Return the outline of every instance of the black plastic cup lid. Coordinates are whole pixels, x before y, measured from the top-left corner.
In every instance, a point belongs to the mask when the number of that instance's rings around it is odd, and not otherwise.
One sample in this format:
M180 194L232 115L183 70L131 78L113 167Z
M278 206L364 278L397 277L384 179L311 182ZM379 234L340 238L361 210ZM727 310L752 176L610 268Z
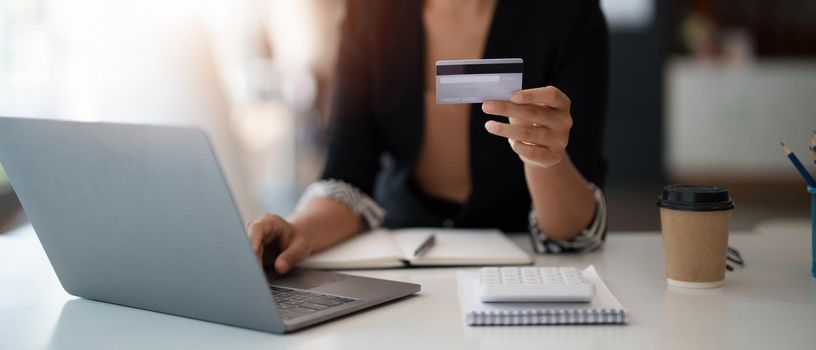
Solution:
M710 211L729 210L735 208L734 203L730 196L729 192L726 188L719 186L695 185L670 185L663 188L662 195L659 199L657 205L662 208L687 211Z

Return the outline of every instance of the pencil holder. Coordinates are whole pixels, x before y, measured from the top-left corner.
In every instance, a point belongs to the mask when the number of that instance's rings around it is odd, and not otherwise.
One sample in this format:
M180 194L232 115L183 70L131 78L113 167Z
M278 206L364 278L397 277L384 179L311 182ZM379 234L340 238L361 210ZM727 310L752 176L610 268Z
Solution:
M811 196L811 229L812 237L811 235L812 243L812 268L811 273L814 278L816 278L816 188L812 187L808 187L808 191Z

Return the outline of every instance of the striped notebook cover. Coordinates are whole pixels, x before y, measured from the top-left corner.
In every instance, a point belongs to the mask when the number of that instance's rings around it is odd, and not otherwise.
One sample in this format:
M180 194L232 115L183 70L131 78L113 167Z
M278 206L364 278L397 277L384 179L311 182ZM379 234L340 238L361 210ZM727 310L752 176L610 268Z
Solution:
M626 324L628 320L628 312L611 292L598 274L594 266L590 265L582 272L586 280L594 284L596 288L596 295L593 301L589 303L482 303L479 299L478 273L470 271L460 271L457 276L459 287L459 293L460 303L465 315L465 320L468 325L475 326L506 325L547 325L570 324Z

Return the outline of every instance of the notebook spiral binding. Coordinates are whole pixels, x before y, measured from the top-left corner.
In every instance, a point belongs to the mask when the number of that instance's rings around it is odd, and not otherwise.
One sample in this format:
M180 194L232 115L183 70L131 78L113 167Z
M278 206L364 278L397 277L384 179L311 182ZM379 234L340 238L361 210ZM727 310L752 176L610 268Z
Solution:
M466 319L467 324L475 326L506 325L540 325L544 324L548 325L571 324L624 324L628 322L628 316L626 310L612 309L594 309L590 310L576 309L554 309L552 310L533 310L483 311L471 312L467 314Z

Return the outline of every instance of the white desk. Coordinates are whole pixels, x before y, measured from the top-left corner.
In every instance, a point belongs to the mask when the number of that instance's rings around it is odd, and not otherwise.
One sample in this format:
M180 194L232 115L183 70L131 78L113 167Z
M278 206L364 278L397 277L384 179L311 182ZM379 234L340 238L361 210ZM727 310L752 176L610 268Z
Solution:
M696 291L669 291L664 282L661 237L654 233L610 233L605 251L586 255L538 256L537 264L586 266L594 263L610 287L631 313L631 323L625 326L584 326L468 327L463 322L456 292L455 268L364 271L358 274L422 284L422 294L285 336L269 334L78 299L63 292L30 226L0 235L0 349L55 348L84 349L108 348L125 349L133 348L332 349L511 349L542 348L597 349L758 349L816 349L816 288L810 274L810 240L808 226L801 225L764 232L732 234L731 241L743 254L749 266L728 273L726 285L720 289ZM525 246L529 243L523 235L517 240Z

